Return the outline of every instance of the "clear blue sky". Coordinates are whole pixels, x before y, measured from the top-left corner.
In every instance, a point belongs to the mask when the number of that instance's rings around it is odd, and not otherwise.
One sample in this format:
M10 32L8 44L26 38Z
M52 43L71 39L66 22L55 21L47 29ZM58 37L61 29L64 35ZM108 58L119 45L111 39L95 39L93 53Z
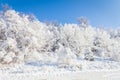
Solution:
M13 7L13 9L14 9L21 12L28 13L33 13L39 20L44 21L52 21L57 20L59 24L60 23L74 23L78 22L76 21L78 17L83 16L87 17L89 20L91 25L96 26L116 27L120 27L120 0L0 0L0 3L6 3Z

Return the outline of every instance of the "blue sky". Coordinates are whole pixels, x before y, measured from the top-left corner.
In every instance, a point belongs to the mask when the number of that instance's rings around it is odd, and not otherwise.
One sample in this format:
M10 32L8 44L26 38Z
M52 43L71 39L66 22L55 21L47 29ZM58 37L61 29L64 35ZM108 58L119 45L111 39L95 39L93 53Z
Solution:
M110 27L114 28L116 27L120 27L120 0L0 0L1 5L2 4L6 3L13 7L16 11L18 11L26 13L32 13L41 21L52 21L57 20L58 23L77 23L77 18L81 16L87 17L90 22L90 24L96 27Z

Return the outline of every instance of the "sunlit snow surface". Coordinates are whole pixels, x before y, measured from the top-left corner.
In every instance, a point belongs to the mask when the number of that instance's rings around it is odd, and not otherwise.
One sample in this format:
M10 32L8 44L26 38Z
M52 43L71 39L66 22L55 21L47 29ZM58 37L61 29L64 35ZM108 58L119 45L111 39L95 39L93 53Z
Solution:
M0 68L0 80L10 80L8 79L13 80L120 80L120 62L117 62L111 61L107 59L104 60L99 58L96 58L96 61L92 61L78 60L78 62L80 62L81 67L75 66L66 66L62 67L57 65L57 64L46 63L42 63L39 61L33 62L29 62L25 64L17 64L9 66L5 66Z

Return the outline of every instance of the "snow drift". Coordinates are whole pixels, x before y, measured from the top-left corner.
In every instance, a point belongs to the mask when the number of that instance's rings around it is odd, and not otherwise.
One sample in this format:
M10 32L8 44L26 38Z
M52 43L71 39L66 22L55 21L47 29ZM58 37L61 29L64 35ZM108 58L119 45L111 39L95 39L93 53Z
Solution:
M48 62L53 64L56 63L59 65L75 65L79 64L78 59L84 60L95 61L95 57L99 57L104 59L108 58L115 61L120 61L120 31L119 29L110 31L105 29L95 28L89 25L81 24L69 24L59 25L49 24L42 22L41 22L33 16L29 15L27 15L17 12L14 10L9 10L5 11L1 11L0 14L0 64L22 63L26 62L35 61L41 61L39 62L44 63Z

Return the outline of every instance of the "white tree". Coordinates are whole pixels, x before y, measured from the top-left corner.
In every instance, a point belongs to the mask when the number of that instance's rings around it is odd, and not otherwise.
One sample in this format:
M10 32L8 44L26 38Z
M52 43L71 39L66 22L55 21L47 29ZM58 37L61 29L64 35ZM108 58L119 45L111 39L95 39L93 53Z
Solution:
M79 24L80 24L80 27L86 28L89 24L89 22L87 18L85 17L80 17L77 19Z
M44 62L49 57L52 55L54 55L54 57L61 57L61 55L64 55L65 56L59 60L61 60L64 58L66 64L71 64L73 63L66 62L67 60L72 62L73 58L72 56L74 56L74 60L78 58L84 58L87 60L94 60L94 56L103 57L105 58L108 57L114 60L120 61L120 31L118 30L116 30L111 33L106 30L91 27L87 22L87 21L83 19L81 23L81 25L75 24L54 25L49 24L48 26L46 23L41 22L37 19L29 15L22 14L13 10L9 9L11 10L1 11L0 14L0 63L5 64L12 63L16 63L23 62L29 60L42 60L40 59L44 56L42 55L47 55L46 59L42 59ZM84 25L84 29L83 27Z

